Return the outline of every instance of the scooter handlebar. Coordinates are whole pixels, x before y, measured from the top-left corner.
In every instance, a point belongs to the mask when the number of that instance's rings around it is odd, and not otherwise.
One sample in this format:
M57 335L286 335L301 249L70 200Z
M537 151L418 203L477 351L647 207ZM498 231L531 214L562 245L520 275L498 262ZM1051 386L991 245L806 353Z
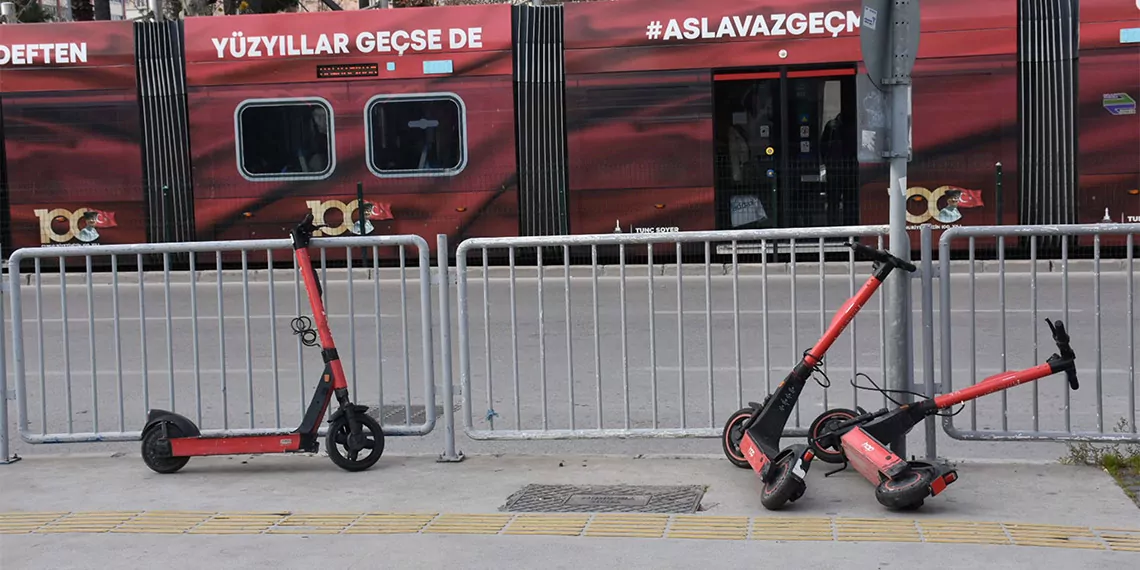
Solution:
M310 212L305 215L302 221L292 228L290 235L294 249L302 249L307 247L313 235L316 230L326 226L318 226L313 224L314 215Z
M890 265L895 268L902 269L912 273L917 270L915 265L899 258L886 251L876 249L851 241L848 245L857 252L864 254L879 262Z
M1075 368L1075 352L1070 345L1070 338L1063 322L1059 320L1054 322L1047 318L1045 320L1050 328L1054 340L1060 352L1060 357L1069 362L1065 369L1066 376L1071 389L1076 390L1079 388L1079 384Z

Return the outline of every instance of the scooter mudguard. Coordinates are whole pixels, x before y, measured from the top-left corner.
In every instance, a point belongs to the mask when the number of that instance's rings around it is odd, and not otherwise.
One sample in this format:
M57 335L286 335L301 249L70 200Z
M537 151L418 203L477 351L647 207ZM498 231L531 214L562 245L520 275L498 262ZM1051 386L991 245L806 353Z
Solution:
M151 409L148 413L147 418L147 422L141 433L145 434L150 430L158 426L164 422L168 422L176 426L181 433L183 437L195 437L201 435L198 427L190 420L184 416L174 412L158 409Z
M368 405L358 404L350 404L355 415L363 415L370 409ZM329 421L331 423L337 420L344 415L346 411L346 407L341 407L332 414Z
M918 461L911 461L912 468L921 468L933 471L934 477L930 484L930 496L936 496L946 489L951 484L957 480L957 473L955 469L945 462L940 461L933 463Z

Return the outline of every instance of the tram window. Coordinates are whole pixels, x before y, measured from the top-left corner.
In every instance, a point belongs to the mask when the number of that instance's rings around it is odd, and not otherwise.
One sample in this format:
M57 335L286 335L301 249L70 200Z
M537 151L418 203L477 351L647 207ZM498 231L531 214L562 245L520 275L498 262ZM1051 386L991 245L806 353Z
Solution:
M372 99L366 109L368 165L373 173L381 177L450 176L462 171L466 164L465 109L461 99L451 94L406 96L377 96Z
M237 137L239 168L243 176L249 179L322 179L330 175L335 165L334 124L330 105L326 101L317 99L299 100L258 100L245 102L239 107Z

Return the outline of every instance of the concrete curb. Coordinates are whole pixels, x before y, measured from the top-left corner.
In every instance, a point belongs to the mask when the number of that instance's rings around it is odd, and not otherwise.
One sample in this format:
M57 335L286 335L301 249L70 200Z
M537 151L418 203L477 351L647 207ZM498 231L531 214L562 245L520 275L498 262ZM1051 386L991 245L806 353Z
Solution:
M1035 270L1039 274L1060 274L1066 271L1071 274L1128 274L1129 259L1105 259L1099 260L1079 259L1065 262L1058 260L1009 260L1002 262L994 260L976 261L972 263L974 275L1028 274ZM817 279L821 268L819 262L743 264L737 264L737 275L742 277L789 276L794 272L797 278ZM403 270L399 268L357 268L352 270L351 277L354 282L366 283L374 280L399 282L402 272L408 283L419 283L419 267L408 267ZM271 273L275 284L290 286L298 279L293 269L253 269L245 271L245 283L269 283ZM650 273L655 277L676 277L679 266L671 264L642 264L625 264L626 279L646 278ZM329 268L316 273L330 282L348 282L350 272L344 268ZM824 275L845 276L851 273L850 264L843 262L824 262L823 270ZM597 277L605 279L620 279L622 268L618 265L597 265ZM705 264L681 264L680 270L683 277L704 277L707 273ZM724 277L733 275L732 264L715 263L707 266L710 277ZM243 272L239 270L222 270L222 281L226 286L240 285L243 281ZM591 266L569 266L570 279L590 279L595 274ZM492 266L487 269L487 278L497 280L510 279L511 267ZM515 279L535 279L539 274L536 266L519 266L514 268ZM565 279L565 268L560 265L543 267L542 271L544 279ZM217 270L196 271L193 281L204 284L217 283ZM970 261L950 261L951 275L968 275L972 269ZM116 275L119 285L138 284L139 272L123 270ZM187 271L170 271L168 279L170 284L186 284L191 282L191 273ZM92 272L91 284L112 285L116 276L109 272ZM65 283L83 285L87 283L86 272L72 270L65 274ZM163 271L143 271L143 283L165 283ZM50 286L60 283L59 273L42 271L40 278L42 284ZM468 266L465 273L470 282L483 279L483 266ZM856 262L853 270L858 277L870 272L871 262ZM21 284L34 285L35 274L21 272ZM438 284L438 268L432 267L428 270L432 284ZM449 281L455 284L457 271L453 266L449 272ZM940 276L940 265L936 261L933 265L935 279Z

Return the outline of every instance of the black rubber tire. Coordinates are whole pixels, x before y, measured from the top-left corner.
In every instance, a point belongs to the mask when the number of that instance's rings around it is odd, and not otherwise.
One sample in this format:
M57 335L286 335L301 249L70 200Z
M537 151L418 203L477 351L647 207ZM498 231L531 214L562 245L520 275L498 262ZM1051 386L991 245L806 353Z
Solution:
M761 497L761 503L768 510L780 510L789 502L797 500L806 491L806 484L797 477L792 474L792 466L799 455L792 453L784 454L777 462L772 464L770 468L773 472L773 479L764 486Z
M724 427L721 440L722 446L722 450L731 463L740 468L750 468L750 464L744 456L739 447L743 435L743 431L740 426L754 411L750 408L742 408L731 415Z
M809 428L808 443L815 457L827 463L838 464L845 462L845 455L841 447L835 450L829 448L825 449L818 446L813 440L826 427L828 423L844 421L857 417L857 413L851 410L842 408L834 408L824 412L813 421Z
M934 478L934 473L928 469L918 468L910 468L893 480L885 479L876 487L876 499L884 506L891 510L913 510L922 506L926 497L930 495L930 486Z
M370 451L362 458L358 456L354 459L344 455L338 445L345 445L347 451L347 444L349 433L349 426L347 418L343 415L339 417L330 424L326 439L326 446L330 458L338 467L353 472L366 470L375 464L380 458L383 453L385 445L384 435L380 425L373 417L360 412L356 417L362 428L361 435L373 445Z
M143 435L141 445L141 453L144 463L155 472L162 474L168 474L176 472L183 468L188 462L191 457L172 457L158 450L159 443L163 437L163 430L161 424L151 428ZM167 437L172 438L182 437L182 432L172 423L166 423Z

